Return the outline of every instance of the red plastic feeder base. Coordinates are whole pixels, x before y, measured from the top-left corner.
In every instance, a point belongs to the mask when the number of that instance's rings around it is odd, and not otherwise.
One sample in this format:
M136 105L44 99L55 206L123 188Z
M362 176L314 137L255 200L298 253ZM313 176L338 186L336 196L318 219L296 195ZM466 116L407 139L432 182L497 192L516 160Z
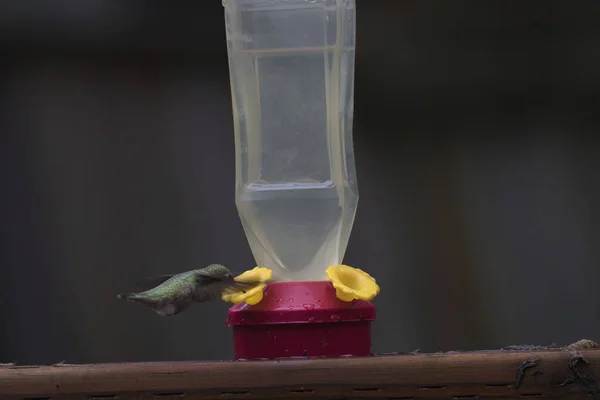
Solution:
M229 309L227 322L233 329L234 352L236 359L265 359L301 357L371 356L371 322L375 319L376 311L372 303L368 301L356 300L352 302L344 302L336 298L335 291L330 281L312 281L310 282L280 282L268 284L264 291L264 298L258 305L250 306L245 303L233 306Z

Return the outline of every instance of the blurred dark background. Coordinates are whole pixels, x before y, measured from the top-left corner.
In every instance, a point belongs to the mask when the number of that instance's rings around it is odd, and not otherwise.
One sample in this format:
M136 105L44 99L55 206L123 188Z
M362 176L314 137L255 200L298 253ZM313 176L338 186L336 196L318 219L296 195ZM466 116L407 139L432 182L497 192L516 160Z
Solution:
M373 340L375 352L496 348L511 344L567 343L583 338L597 339L600 326L600 246L600 138L596 137L600 126L600 1L511 0L475 1L358 0L354 138L361 199L345 262L373 273L381 285ZM118 301L115 296L143 277L221 262L240 272L254 265L234 204L234 150L229 81L222 4L217 0L169 1L69 0L39 1L0 1L0 362L32 363L215 359L232 358L230 329L225 326L227 303L199 306L174 318L161 318L145 308Z

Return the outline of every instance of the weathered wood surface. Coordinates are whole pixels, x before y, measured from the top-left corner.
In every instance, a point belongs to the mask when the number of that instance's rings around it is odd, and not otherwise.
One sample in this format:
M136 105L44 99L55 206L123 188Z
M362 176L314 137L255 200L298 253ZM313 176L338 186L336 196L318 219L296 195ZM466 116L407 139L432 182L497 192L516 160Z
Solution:
M498 351L455 353L386 355L329 359L292 359L277 361L178 362L79 365L60 364L53 366L0 366L0 399L93 399L163 399L173 398L196 399L359 399L452 399L457 400L480 399L598 399L597 388L594 377L600 377L600 350L592 349L579 352L580 358L574 358L576 353L558 349L537 351Z

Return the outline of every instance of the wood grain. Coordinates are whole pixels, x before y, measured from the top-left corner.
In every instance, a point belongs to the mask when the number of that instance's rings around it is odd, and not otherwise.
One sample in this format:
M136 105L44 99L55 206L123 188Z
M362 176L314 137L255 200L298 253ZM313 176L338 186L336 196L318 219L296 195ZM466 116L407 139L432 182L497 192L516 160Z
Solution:
M563 350L541 351L499 351L433 354L388 355L326 359L296 359L261 361L139 363L115 364L36 366L0 366L0 399L130 399L256 399L404 399L450 399L459 400L482 399L595 399L590 382L576 377L569 365L572 353ZM580 352L588 363L582 363L579 371L590 377L600 377L600 349ZM518 371L527 361L536 360L533 365L523 371L521 385L516 385Z

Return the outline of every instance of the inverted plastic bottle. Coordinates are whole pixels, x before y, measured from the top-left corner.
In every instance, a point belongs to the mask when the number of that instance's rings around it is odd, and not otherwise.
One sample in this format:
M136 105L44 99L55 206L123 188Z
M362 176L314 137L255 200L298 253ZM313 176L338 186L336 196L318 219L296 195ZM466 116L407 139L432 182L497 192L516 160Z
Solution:
M274 279L286 281L323 281L327 266L341 264L347 246L357 207L358 197L352 137L355 30L355 0L224 0L236 147L236 203L242 224L257 265L272 268Z

